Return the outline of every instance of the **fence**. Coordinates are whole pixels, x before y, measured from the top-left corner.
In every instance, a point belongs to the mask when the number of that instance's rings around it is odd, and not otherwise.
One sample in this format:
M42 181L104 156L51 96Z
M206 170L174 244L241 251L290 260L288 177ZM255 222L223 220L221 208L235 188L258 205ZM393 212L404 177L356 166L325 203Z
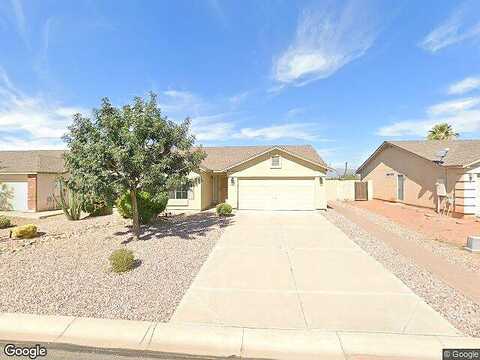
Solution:
M352 201L356 200L356 186L358 187L357 194L357 200L359 200L359 192L360 188L365 191L363 192L366 201L372 199L373 193L373 185L372 180L364 183L357 180L339 180L327 179L326 182L326 189L327 201L334 201L338 200L343 201ZM356 183L361 183L357 186Z

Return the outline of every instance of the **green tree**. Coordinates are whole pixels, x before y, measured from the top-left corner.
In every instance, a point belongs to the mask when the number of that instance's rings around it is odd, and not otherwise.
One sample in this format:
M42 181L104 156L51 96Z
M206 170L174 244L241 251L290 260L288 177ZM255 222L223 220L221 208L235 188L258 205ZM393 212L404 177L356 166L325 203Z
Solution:
M432 127L432 128L429 132L427 138L429 140L448 140L453 139L458 137L460 135L454 131L452 127L452 126L447 123L441 123Z
M103 201L107 204L112 204L119 193L127 192L131 195L133 228L134 235L138 239L140 232L137 198L138 191L146 191L153 195L162 193L171 188L189 182L187 175L192 171L197 170L205 154L200 148L194 149L195 138L190 132L190 123L189 118L179 124L167 119L158 108L155 94L151 93L147 99L135 97L133 103L119 108L113 106L107 97L103 99L100 109L94 111L91 119L76 113L73 122L64 138L69 150L64 157L69 176L66 184L73 190L87 197L94 197Z

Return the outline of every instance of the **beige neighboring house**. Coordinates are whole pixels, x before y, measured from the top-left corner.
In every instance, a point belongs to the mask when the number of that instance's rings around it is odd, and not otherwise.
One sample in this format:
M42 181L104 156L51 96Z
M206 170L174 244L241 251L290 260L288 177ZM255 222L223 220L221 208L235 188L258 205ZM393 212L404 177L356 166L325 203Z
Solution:
M179 189L170 192L170 198L167 209L174 210L202 210L207 209L219 203L226 202L236 209L267 210L304 210L327 209L324 181L328 167L320 157L313 147L309 145L292 146L288 145L273 145L266 146L203 147L208 157L202 162L199 172L190 175L196 180L193 187L189 189Z
M200 166L199 171L190 175L194 184L191 188L184 187L170 191L169 196L168 209L174 211L198 211L207 209L221 202L227 202L237 209L274 210L304 210L327 209L324 181L328 167L311 145L294 146L276 145L267 146L204 147L207 156ZM42 211L56 208L53 193L57 190L56 179L64 173L63 151L46 151L0 151L0 180L9 190L10 210L23 211Z
M422 140L418 141L385 141L357 170L363 180L373 180L373 198L431 208L437 208L438 201L444 201L443 190L453 203L453 211L460 215L480 215L480 140Z
M36 150L32 151L0 151L0 186L4 188L7 199L7 203L3 210L10 210L26 212L45 211L57 208L53 195L57 188L57 184L56 179L64 173L64 168L63 157L64 151L50 150Z

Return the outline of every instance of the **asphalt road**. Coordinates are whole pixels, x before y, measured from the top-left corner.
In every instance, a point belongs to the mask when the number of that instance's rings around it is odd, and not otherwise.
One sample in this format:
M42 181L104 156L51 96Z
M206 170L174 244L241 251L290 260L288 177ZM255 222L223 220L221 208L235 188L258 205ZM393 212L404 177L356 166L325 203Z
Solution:
M214 359L216 360L239 359L234 357L225 358L211 357L187 356L135 351L111 350L106 351L106 350L87 348L72 346L65 346L42 344L47 350L47 356L38 356L36 360L122 360L128 360L132 359L141 360L210 360ZM7 356L4 351L6 343L0 341L0 347L1 351L0 356L0 360L4 360L9 359L14 360L19 359L31 359L26 356ZM15 345L25 347L30 346L34 346L34 344L25 344L15 343Z

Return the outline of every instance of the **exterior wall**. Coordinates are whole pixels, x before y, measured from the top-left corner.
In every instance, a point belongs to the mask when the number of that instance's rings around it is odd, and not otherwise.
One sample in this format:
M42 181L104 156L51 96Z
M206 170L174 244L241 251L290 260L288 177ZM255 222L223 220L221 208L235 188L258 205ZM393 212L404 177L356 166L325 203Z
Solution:
M228 173L228 198L225 200L234 208L238 208L238 180L242 178L270 178L274 177L295 178L310 178L314 181L315 197L314 203L318 210L327 208L324 178L326 174L326 170L320 168L308 162L289 155L281 151L275 150L244 163L232 169ZM281 159L281 168L271 168L271 157L274 155L279 155Z
M36 185L37 187L37 211L44 211L51 210L59 208L55 202L54 195L58 197L59 193L58 191L57 180L60 174L41 173L36 175L37 177Z
M326 192L326 197L327 201L334 201L338 200L345 201L355 201L355 182L358 180L342 180L332 179L330 180L326 180L325 184Z
M186 211L198 211L202 210L202 192L203 184L202 184L204 176L205 176L203 172L200 174L192 172L188 177L193 180L194 183L192 187L189 191L189 195L187 199L169 199L167 206L167 210Z
M436 190L436 184L439 179L443 179L446 185L446 190L449 196L453 196L456 180L459 174L453 173L449 175L446 168L437 165L429 161L394 147L387 147L374 158L362 169L361 174L362 180L371 180L373 183L373 198L391 201L399 201L397 198L397 175L401 174L405 175L405 190L403 203L419 206L432 208L436 208L437 201Z

